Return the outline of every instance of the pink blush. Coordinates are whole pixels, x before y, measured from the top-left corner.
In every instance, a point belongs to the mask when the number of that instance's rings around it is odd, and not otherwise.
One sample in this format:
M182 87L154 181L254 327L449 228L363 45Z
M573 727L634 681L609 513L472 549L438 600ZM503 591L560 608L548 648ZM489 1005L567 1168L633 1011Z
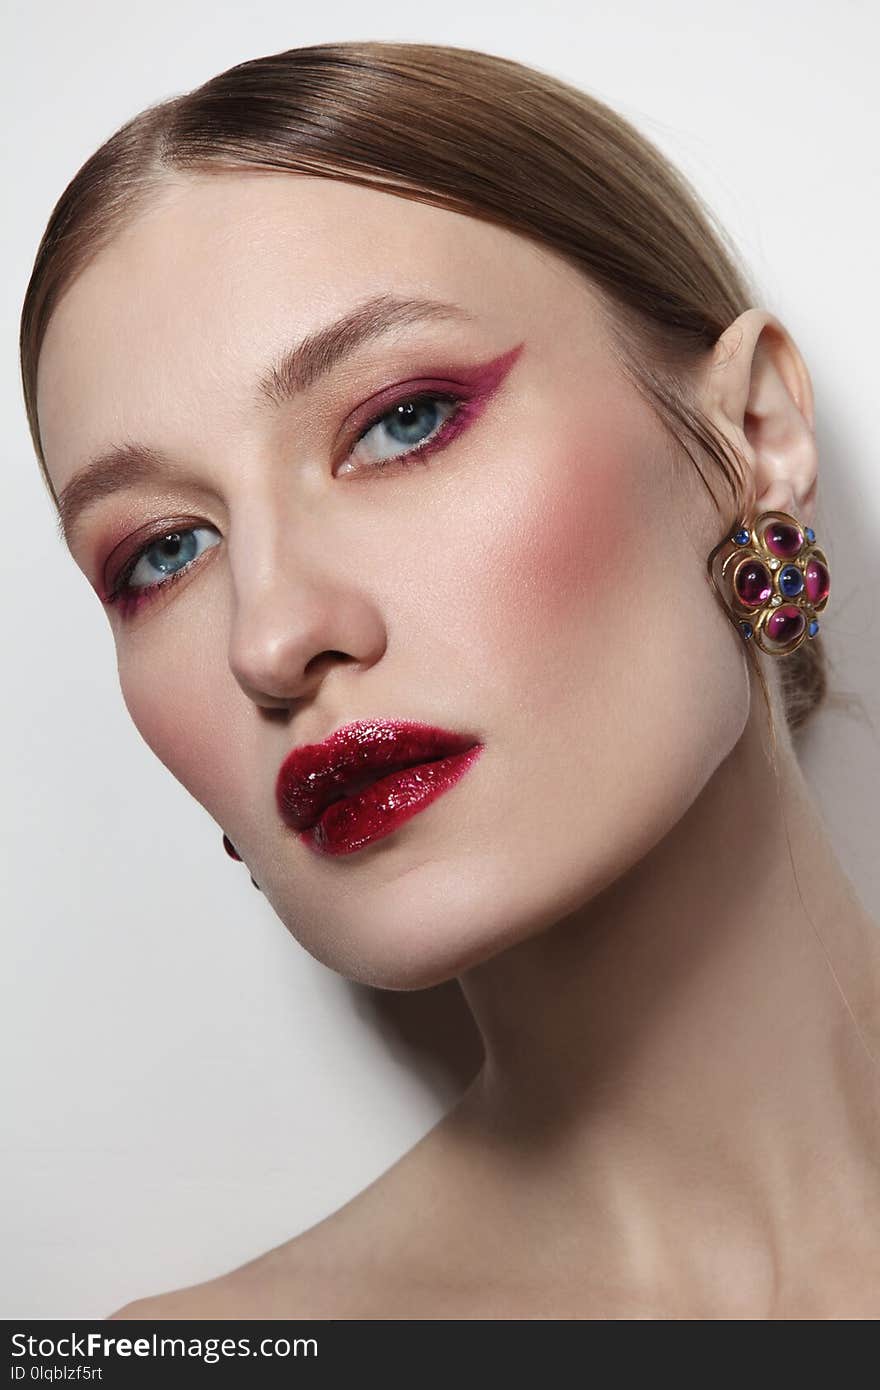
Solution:
M521 479L517 509L502 532L506 540L497 555L497 566L522 618L527 610L534 618L555 622L573 609L583 609L585 597L595 596L595 617L613 602L613 590L620 581L632 586L635 578L621 579L638 556L639 512L625 483L626 473L614 453L605 458L594 445L589 451L570 447L563 460L553 457L528 486Z

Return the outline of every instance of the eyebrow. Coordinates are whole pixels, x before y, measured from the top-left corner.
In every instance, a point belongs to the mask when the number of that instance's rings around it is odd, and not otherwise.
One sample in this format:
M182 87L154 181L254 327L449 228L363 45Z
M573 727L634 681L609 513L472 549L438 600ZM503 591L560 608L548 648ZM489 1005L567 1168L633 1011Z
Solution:
M254 395L256 407L279 408L315 384L367 342L399 328L430 320L474 321L474 316L456 304L431 299L399 297L385 292L366 301L288 347L257 380ZM173 478L176 471L173 461L160 451L145 444L126 442L103 451L70 479L58 496L57 532L68 547L85 512L99 501L112 494L164 476Z

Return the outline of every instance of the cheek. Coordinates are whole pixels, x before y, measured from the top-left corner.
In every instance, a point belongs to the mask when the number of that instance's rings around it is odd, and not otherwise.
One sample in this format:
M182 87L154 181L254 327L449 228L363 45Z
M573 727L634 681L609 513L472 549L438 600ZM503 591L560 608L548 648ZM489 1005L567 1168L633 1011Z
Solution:
M553 468L541 474L538 488L533 477L525 483L519 496L514 498L507 526L500 529L504 543L490 559L497 572L499 601L505 604L510 620L521 628L523 643L547 634L586 609L601 607L615 579L621 545L625 546L624 519L629 510L619 472L610 460L591 460L572 454L553 460Z
M505 469L503 488L495 468L472 510L479 518L455 549L442 609L456 632L463 661L473 662L470 685L495 705L501 731L509 714L510 743L522 768L536 750L528 784L547 810L546 823L562 847L566 830L577 836L584 825L619 825L620 845L632 830L646 842L687 805L739 735L749 704L744 661L708 588L698 541L689 538L689 509L672 484L667 442L629 401L603 407L601 418L577 420L562 434L558 420L542 419L518 454L522 462Z
M451 566L450 614L467 608L469 631L460 630L463 649L496 655L501 667L542 668L547 676L563 677L590 643L627 640L627 629L637 612L644 581L646 547L653 546L662 489L644 443L636 443L625 430L589 422L560 436L559 422L546 421L535 431L533 446L521 448L521 462L505 469L503 486L493 469L487 495L478 497L472 512L478 520L466 530Z
M231 749L240 743L229 738L229 718L218 698L226 686L216 672L217 655L207 638L195 639L191 626L181 627L179 640L173 637L169 623L167 639L138 651L136 643L121 654L118 667L121 691L127 709L142 738L173 776L208 810L221 806L236 778L236 768L230 764ZM247 750L239 751L238 756L247 756Z

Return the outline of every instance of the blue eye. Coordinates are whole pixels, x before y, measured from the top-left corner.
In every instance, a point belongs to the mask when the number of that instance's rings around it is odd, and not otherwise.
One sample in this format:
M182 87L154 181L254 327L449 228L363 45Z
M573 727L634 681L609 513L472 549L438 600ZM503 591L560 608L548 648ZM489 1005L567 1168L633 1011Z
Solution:
M382 448L380 440L383 432L393 445L399 445L398 450L384 457L371 456L371 446L367 447L366 467L370 470L385 468L388 464L402 461L446 437L447 427L461 412L463 403L461 397L433 392L429 392L404 398L375 419L361 434L352 453L337 471L337 475L358 471L350 459L371 435L377 436L373 447Z
M155 537L131 557L115 580L107 602L119 603L121 611L125 613L138 606L143 598L168 585L181 575L206 547L201 547L195 538L200 533L212 534L219 540L214 528L206 526L171 529ZM166 578L149 582L150 571L166 574ZM138 584L131 582L139 572L147 582Z

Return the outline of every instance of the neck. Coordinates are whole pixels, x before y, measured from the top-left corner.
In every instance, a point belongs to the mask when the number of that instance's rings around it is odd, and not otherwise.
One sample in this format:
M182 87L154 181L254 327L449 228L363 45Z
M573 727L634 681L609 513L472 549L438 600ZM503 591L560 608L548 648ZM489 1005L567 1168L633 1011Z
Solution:
M804 1262L843 1235L878 1247L878 1217L867 1232L864 1212L880 1210L880 1009L880 931L862 907L831 846L777 708L779 784L769 759L763 703L757 700L743 736L679 823L641 862L578 912L465 974L460 982L482 1035L487 1061L456 1115L461 1136L479 1130L477 1152L492 1153L486 1182L559 1231L561 1246L545 1241L556 1272L570 1259L572 1276L586 1251L577 1233L589 1231L591 1258L651 1298L658 1288L688 1289L729 1308L741 1287L744 1306L766 1306L803 1276Z

